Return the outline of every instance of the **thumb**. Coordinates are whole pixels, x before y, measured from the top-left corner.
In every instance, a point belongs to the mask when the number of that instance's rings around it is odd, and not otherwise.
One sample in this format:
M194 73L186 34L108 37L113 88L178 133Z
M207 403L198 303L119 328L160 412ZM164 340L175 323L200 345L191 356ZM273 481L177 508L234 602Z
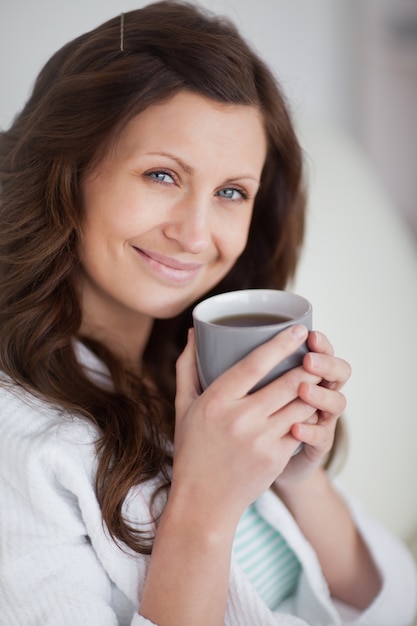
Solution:
M187 343L182 353L178 359L176 365L176 398L175 402L176 408L176 415L177 419L182 417L186 412L191 404L200 394L201 390L198 375L196 357L196 353L194 333L194 329L190 328L188 334L188 338Z

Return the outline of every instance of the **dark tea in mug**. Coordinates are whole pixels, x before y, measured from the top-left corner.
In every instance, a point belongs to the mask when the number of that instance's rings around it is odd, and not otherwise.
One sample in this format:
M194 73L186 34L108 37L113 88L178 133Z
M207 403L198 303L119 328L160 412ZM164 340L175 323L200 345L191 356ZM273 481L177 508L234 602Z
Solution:
M285 315L265 313L243 313L241 314L236 314L219 317L211 321L211 323L231 327L254 327L277 324L286 322L292 319L291 317Z

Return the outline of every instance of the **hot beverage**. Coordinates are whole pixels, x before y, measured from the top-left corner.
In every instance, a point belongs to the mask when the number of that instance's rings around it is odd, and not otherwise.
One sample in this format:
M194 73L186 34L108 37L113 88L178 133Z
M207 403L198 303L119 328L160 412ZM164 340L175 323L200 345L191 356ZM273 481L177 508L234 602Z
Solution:
M312 306L304 297L290 292L269 289L249 289L219 294L201 301L193 310L197 356L197 367L202 389L206 389L216 378L256 348L289 326L299 323L304 325L310 330L312 326ZM267 384L290 369L299 366L308 350L306 342L293 353L277 363L275 367L253 387L253 391Z
M291 317L286 315L263 313L241 313L243 314L238 314L223 316L215 319L210 322L212 323L224 326L237 327L253 327L278 324L291 320Z

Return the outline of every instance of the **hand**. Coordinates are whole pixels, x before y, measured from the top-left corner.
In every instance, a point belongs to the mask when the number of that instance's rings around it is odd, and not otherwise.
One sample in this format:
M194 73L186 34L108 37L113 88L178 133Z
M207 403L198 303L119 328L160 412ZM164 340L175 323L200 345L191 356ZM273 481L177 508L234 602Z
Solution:
M318 372L308 371L306 367L297 367L253 394L248 394L255 384L272 369L274 365L288 356L307 338L307 331L303 326L289 328L255 350L215 380L205 391L201 394L196 367L194 337L191 331L188 344L177 363L176 422L172 485L170 498L186 498L193 503L193 510L199 507L207 515L225 516L228 511L236 521L247 506L269 487L286 466L299 441L291 434L296 425L312 418L316 414L317 406L299 399L299 391L302 387L305 396L315 398L309 386L316 387L323 377L324 367L316 367ZM324 403L317 401L321 409L329 411L327 397Z
M337 420L343 412L346 406L345 396L340 391L348 380L351 374L351 367L345 360L335 357L333 348L326 336L319 332L315 331L309 334L308 345L311 351L304 357L303 366L306 371L316 375L322 379L320 383L316 385L306 382L301 382L299 390L299 396L302 400L316 409L315 414L308 420L294 425L291 430L291 434L299 441L304 444L300 453L293 457L284 471L275 483L278 489L282 489L308 477L321 463L332 447Z

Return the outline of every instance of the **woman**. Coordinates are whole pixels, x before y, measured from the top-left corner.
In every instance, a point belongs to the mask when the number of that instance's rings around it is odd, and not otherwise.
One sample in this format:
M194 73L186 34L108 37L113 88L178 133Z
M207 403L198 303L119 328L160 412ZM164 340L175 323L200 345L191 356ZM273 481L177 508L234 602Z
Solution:
M43 68L28 104L0 140L1 199L0 344L2 379L0 400L1 556L0 606L7 625L217 625L376 624L408 624L416 606L415 569L405 548L376 523L346 503L329 481L322 464L333 446L337 421L346 404L341 389L351 373L348 363L334 355L328 339L317 330L308 336L310 351L303 364L254 394L247 394L255 382L308 337L301 325L283 332L229 370L201 394L196 369L190 311L199 299L224 290L261 287L283 288L294 272L303 231L302 157L283 98L269 70L245 44L232 25L183 3L161 2L114 19L64 46ZM292 455L302 441L302 452Z

